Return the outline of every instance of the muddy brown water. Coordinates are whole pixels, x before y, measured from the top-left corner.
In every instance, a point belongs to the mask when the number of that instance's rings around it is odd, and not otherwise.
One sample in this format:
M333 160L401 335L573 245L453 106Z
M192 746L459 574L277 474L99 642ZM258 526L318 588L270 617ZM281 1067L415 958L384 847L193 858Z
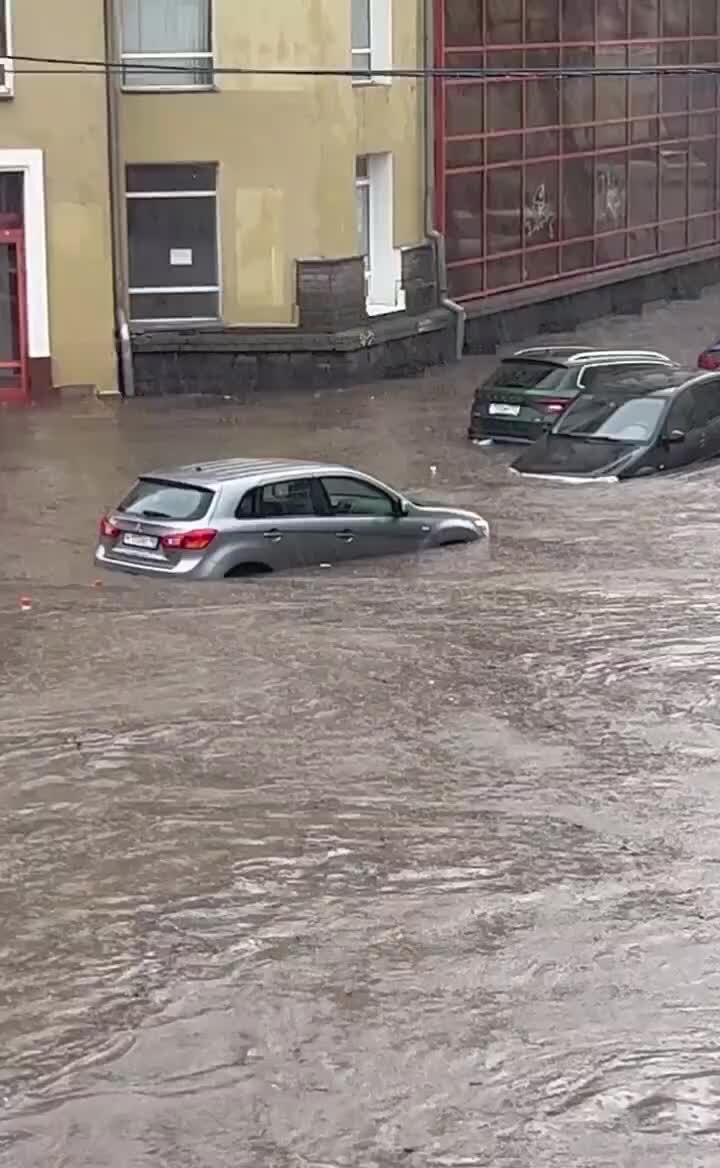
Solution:
M508 473L509 451L476 449L464 441L468 393L486 361L420 382L253 403L89 405L0 416L0 915L0 1165L4 1168L430 1168L708 1165L720 1159L720 601L720 467L625 486L565 487L519 481ZM136 472L155 464L233 453L344 458L396 484L477 507L493 524L492 546L227 585L172 588L111 576L99 588L88 556L98 515ZM682 357L718 305L708 300L597 327L589 336L650 343L674 321ZM20 613L17 597L28 592L33 610Z

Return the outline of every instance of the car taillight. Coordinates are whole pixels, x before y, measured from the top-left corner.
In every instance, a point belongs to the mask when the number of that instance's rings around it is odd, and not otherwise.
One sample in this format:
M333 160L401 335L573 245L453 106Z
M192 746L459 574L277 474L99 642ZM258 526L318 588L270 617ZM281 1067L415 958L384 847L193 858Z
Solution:
M163 536L160 540L161 546L166 549L195 551L204 550L208 547L217 535L217 531L213 529L200 529L187 532L175 533Z
M567 400L554 400L550 399L541 401L538 404L543 411L550 414L558 414L563 413L569 404Z
M120 529L109 520L108 516L103 516L100 521L99 528L100 537L111 538L117 538L120 533Z
M706 351L701 354L698 360L698 368L709 370L715 370L720 368L720 355L713 352L708 352Z

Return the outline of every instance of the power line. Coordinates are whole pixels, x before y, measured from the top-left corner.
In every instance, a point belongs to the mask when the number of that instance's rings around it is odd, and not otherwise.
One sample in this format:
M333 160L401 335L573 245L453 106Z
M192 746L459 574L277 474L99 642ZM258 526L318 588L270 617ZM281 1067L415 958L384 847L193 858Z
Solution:
M624 67L580 66L490 68L486 67L428 67L413 69L384 68L372 70L308 68L263 68L248 66L222 66L208 65L189 54L182 64L163 64L150 58L140 62L26 56L14 55L4 59L13 62L13 73L31 75L104 75L108 73L178 75L204 71L215 76L271 77L372 79L381 78L420 80L558 80L588 78L629 78L667 76L720 76L720 63L673 65L662 64ZM16 63L23 65L45 66L41 68L15 67Z

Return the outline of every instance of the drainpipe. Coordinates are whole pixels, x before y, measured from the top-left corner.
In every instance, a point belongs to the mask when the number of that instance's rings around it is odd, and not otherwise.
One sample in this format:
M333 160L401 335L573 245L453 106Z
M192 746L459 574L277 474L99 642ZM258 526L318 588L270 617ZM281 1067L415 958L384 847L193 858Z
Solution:
M128 282L123 165L120 125L120 70L109 65L121 60L118 18L115 0L103 0L104 13L105 59L108 64L105 71L107 123L109 191L111 227L111 243L116 343L119 365L121 391L124 397L134 397L135 393L130 330L128 322Z
M466 311L462 306L448 296L447 260L444 236L436 230L435 121L433 96L434 80L426 73L424 79L423 126L425 181L425 235L433 241L435 250L440 302L441 306L452 312L456 321L456 341L455 356L457 361L462 360L465 344ZM433 68L435 61L434 6L443 0L419 0L420 18L424 50L423 62L425 70Z

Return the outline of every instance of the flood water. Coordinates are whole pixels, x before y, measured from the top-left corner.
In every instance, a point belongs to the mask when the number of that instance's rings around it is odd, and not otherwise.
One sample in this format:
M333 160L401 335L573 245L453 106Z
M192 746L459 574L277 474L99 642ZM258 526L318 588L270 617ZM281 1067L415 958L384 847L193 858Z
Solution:
M519 480L508 473L509 450L473 448L464 438L471 387L488 360L418 382L244 404L85 403L0 416L0 974L0 1165L4 1168L595 1168L688 1168L720 1160L720 466L655 481L576 488ZM137 472L159 464L230 454L324 457L348 461L398 485L479 509L493 525L492 545L244 582L172 587L107 575L98 587L90 556L98 516ZM675 356L690 357L720 301L707 300L588 328L588 339L666 346L675 326Z

